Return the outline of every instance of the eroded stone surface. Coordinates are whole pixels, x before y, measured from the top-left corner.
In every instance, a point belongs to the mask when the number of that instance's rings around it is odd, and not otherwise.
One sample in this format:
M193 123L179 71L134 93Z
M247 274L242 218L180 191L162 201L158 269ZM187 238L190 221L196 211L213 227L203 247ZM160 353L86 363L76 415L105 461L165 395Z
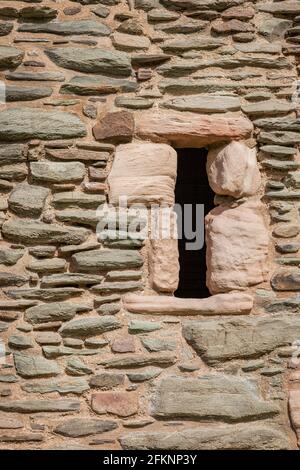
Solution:
M171 204L174 200L174 193L177 163L176 152L169 146L164 144L138 143L120 145L117 150L111 172L108 179L109 187L109 194L110 202L118 205L120 196L126 196L130 203L136 203L141 202L145 203L152 202L167 203Z
M236 197L250 196L255 194L259 189L261 182L260 172L257 163L255 149L250 149L244 144L237 142L231 142L230 144L213 149L209 151L207 161L207 172L210 185L214 192L221 195L226 195Z
M247 379L232 376L217 374L209 374L199 377L186 379L181 377L170 377L162 380L159 385L153 403L153 415L159 418L196 418L200 420L209 420L214 419L218 421L233 422L237 422L250 419L261 419L278 414L279 409L274 402L264 400L260 395L255 385Z
M255 201L250 203L250 201L234 208L228 208L224 206L220 206L212 210L206 217L207 271L207 284L211 293L216 293L225 292L236 289L241 290L245 290L248 286L259 284L267 279L268 269L268 258L269 238L263 205Z
M149 139L159 142L165 142L170 143L176 147L193 147L200 148L212 143L246 138L251 134L252 128L251 122L242 117L224 117L200 115L196 115L192 113L182 114L178 112L167 111L161 112L153 111L142 114L136 123L136 133L140 138Z

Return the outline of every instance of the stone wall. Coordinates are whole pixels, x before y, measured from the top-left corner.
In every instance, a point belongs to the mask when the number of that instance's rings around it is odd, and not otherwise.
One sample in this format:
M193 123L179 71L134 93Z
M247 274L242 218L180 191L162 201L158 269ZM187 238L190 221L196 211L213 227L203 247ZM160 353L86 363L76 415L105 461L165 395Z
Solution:
M60 0L0 1L0 66L4 104L0 105L0 180L1 264L0 333L6 347L6 357L0 357L0 449L297 449L300 420L300 369L294 359L300 339L299 210L300 189L299 164L300 122L298 117L296 84L300 49L300 3L296 1L192 0ZM119 196L127 193L131 202L163 202L172 207L176 174L176 147L210 147L207 169L217 207L207 216L208 271L206 280L213 296L202 300L173 298L178 279L177 244L131 238L125 227L125 239L103 229L97 240L96 227L102 216L95 210L107 201L116 204Z

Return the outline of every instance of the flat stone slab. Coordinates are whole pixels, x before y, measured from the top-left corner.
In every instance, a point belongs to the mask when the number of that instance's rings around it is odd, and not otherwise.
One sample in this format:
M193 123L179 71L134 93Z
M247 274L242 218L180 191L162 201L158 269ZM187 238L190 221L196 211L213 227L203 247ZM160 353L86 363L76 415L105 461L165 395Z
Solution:
M268 353L282 346L287 346L300 337L300 320L298 315L279 314L271 317L267 316L263 317L237 317L234 319L215 319L196 321L186 321L183 325L183 336L203 360L209 364L213 364L235 359L243 359L256 358Z
M23 32L44 33L60 35L66 36L69 35L78 35L103 36L109 36L111 32L111 28L102 23L98 21L88 20L79 20L75 21L56 22L42 23L29 23L23 24L18 27L18 31Z
M241 105L238 97L222 95L217 96L213 95L195 95L193 96L187 96L177 97L166 101L162 103L162 107L173 109L179 111L189 111L197 113L225 113L231 111L236 111L240 110Z
M89 234L89 231L83 228L65 227L55 224L47 224L39 221L24 219L18 219L10 219L3 223L2 229L4 237L10 240L22 243L27 243L32 245L41 244L55 244L59 243L64 244L79 244L86 240Z
M71 259L75 267L78 272L96 272L115 269L137 268L142 266L143 260L140 254L130 250L121 250L116 249L112 250L93 250L74 254Z
M82 137L86 135L86 129L84 124L78 117L73 114L60 111L45 111L41 109L21 107L22 108L13 108L0 112L0 141L10 141L14 142L27 139L42 139L46 140L65 139L76 137Z
M182 113L174 111L160 111L143 112L136 119L136 135L140 138L160 142L169 143L176 147L181 148L187 147L200 148L210 144L225 141L245 139L250 136L253 129L252 123L247 119L241 116L215 116L199 115L191 113Z
M128 294L123 297L124 308L132 313L150 315L154 314L161 315L178 315L182 316L187 315L232 315L249 314L253 306L253 299L251 295L242 293L229 293L227 294L220 294L214 295L205 299L184 299L167 296L161 296Z
M0 410L7 412L25 413L44 412L59 412L80 411L80 403L78 400L64 399L56 399L24 400L18 400L2 401L0 404Z
M66 83L61 86L60 91L63 94L69 94L71 93L84 96L93 95L100 95L121 92L125 93L132 92L136 90L138 85L136 81L122 78L117 78L107 77L100 75L92 76L77 76L73 77L70 81Z
M261 397L256 385L248 379L235 376L219 374L208 374L198 377L190 378L174 376L162 379L155 392L152 405L153 415L158 418L192 418L205 421L212 420L230 422L236 422L247 420L262 419L273 416L279 413L279 408L274 402L265 400Z
M129 433L120 438L120 442L123 449L128 450L207 450L269 450L290 449L290 445L286 435L275 425L256 423L245 423L247 424L227 425L220 424L216 426L205 425L200 427L190 427L176 431L172 430L169 431L163 430L155 432L139 432Z
M103 50L99 48L85 48L64 47L58 48L46 49L46 53L51 60L58 65L64 68L83 72L102 73L114 76L122 76L128 77L131 73L131 62L129 57L126 53L114 51Z

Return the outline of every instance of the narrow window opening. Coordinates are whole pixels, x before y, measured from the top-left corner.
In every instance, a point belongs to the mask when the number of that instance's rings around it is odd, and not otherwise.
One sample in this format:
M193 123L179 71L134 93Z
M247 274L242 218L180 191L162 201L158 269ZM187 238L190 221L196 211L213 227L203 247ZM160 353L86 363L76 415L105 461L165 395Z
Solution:
M183 222L184 227L185 218L184 204L192 204L192 229L196 231L196 204L204 204L204 215L214 208L214 193L209 185L206 169L207 149L181 148L183 149L176 149L178 157L177 178L175 190L175 202L182 207ZM192 241L187 240L183 229L183 235L178 241L180 270L178 288L175 293L175 297L186 298L203 298L211 296L206 285L206 244L200 250L186 250L186 244Z

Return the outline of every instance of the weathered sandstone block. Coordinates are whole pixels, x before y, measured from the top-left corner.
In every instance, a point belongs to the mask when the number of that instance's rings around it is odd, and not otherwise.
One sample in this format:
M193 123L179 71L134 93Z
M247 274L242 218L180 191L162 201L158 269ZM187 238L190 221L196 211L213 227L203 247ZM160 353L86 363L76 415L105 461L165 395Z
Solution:
M228 208L224 206L220 206L214 209L206 216L207 270L207 286L212 294L238 289L243 290L252 285L259 284L267 279L268 269L268 255L269 239L264 211L264 206L256 201L249 201L234 208Z
M193 427L182 429L176 432L163 430L164 431L133 432L126 434L120 438L120 442L124 450L134 450L138 449L145 450L151 449L152 450L221 450L268 450L289 449L290 445L287 437L282 430L275 425L268 425L260 423L245 423L247 424L227 425L222 424L211 426L207 425L199 427Z
M256 358L272 351L281 346L286 346L290 344L299 337L300 331L300 321L297 315L278 314L272 317L236 317L235 319L190 321L185 322L183 326L183 335L188 342L203 359L207 363L212 364L229 360L241 358Z
M111 203L118 205L120 196L126 196L129 202L135 203L138 202L148 203L155 202L164 202L170 204L174 203L174 194L177 164L177 156L175 150L169 146L164 144L138 143L120 145L117 149L111 172L108 179L109 187L109 198Z
M136 133L138 137L152 140L158 142L166 142L177 147L192 147L200 148L210 144L225 141L244 139L250 136L253 128L252 123L247 119L241 116L215 116L199 115L191 113L182 113L174 111L163 111L154 111L144 112L136 118Z
M230 315L249 314L253 306L253 299L251 295L242 293L229 293L227 294L219 294L203 299L184 299L167 296L161 296L130 294L124 296L123 301L125 309L133 313L151 315L151 314L168 315Z
M207 172L210 185L214 192L221 195L227 195L237 197L249 196L256 193L261 183L261 178L259 169L257 163L255 149L250 149L245 145L241 143L232 141L230 144L215 148L209 151L207 161Z
M209 374L198 377L190 378L172 376L161 380L153 400L153 415L159 418L193 418L206 421L213 418L217 421L236 422L252 419L263 419L278 414L279 409L275 403L264 400L261 396L256 386L246 378L217 374Z

